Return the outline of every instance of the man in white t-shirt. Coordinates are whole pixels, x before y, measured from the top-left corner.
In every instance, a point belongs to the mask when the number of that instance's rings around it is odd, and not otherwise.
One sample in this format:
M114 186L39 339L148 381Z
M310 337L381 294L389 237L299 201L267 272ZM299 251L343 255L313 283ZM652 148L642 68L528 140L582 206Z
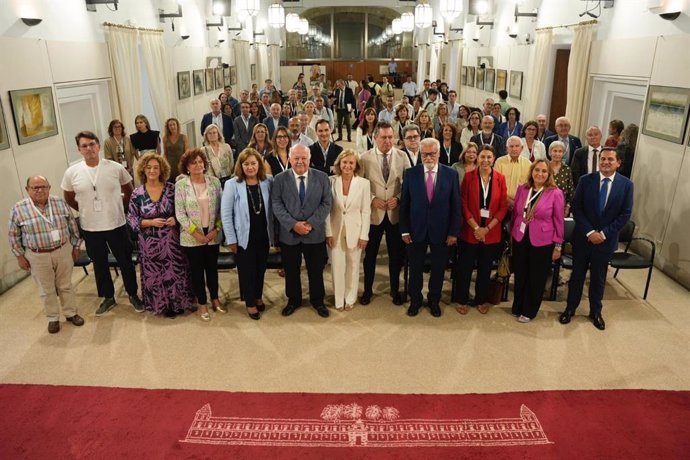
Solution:
M99 158L100 147L98 137L90 131L81 131L75 138L84 161L69 167L64 174L61 186L67 203L80 213L80 224L86 245L87 252L93 263L99 297L104 298L96 312L96 316L101 316L115 306L114 287L108 264L108 248L115 258L122 273L123 283L128 294L130 302L137 312L144 312L144 307L137 293L138 289L135 270L131 259L132 249L126 226L124 208L128 203L133 189L131 176L121 164L112 161Z

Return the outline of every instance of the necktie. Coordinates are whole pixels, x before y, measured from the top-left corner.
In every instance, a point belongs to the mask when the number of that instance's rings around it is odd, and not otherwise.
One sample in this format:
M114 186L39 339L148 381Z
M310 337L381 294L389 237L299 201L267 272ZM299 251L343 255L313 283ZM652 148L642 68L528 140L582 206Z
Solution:
M606 199L608 191L609 186L610 178L604 178L601 185L599 195L599 214L602 215L606 204Z
M598 149L593 149L593 153L591 167L591 171L592 173L597 171L597 159Z
M434 185L433 178L433 170L428 170L427 173L426 186L426 190L428 201L431 203L433 196Z
M390 167L388 159L388 154L384 152L383 156L382 167L382 171L383 177L385 182L387 182L389 177L390 171Z
M340 108L343 109L345 108L344 99L344 90L340 90Z
M305 189L305 185L304 181L305 177L303 176L299 176L300 181L299 186L299 194L300 204L303 205L306 193Z

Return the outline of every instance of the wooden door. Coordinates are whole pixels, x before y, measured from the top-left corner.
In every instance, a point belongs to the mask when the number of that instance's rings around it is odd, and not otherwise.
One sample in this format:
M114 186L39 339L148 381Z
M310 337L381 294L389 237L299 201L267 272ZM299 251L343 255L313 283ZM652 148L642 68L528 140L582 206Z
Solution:
M552 87L551 102L549 116L549 129L555 132L555 119L565 114L567 98L568 65L570 49L559 49L556 53L556 58L553 81Z

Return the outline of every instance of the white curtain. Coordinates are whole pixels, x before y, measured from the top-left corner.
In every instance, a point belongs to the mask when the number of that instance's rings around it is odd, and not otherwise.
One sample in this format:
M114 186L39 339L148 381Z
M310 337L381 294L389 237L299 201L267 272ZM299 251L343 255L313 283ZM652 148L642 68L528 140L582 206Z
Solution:
M250 42L243 40L234 40L235 61L237 72L237 87L242 89L245 88L251 88L250 69Z
M524 112L526 116L524 120L535 119L542 107L544 92L547 76L545 69L547 69L552 53L553 29L549 29L543 30L536 30L536 36L532 69L541 69L541 71L532 73L529 78L530 84L525 94L528 96L525 100ZM551 114L555 116L560 114Z
M458 99L459 101L463 100L460 93L461 89L461 74L463 50L463 40L461 39L451 41L449 57L447 61L446 78L449 88L458 92Z
M419 44L417 50L418 50L417 65L417 84L418 92L421 92L423 88L423 84L426 77L426 70L427 56L429 48L428 44Z
M262 43L256 43L255 46L257 50L256 57L256 69L255 82L262 82L269 78L270 72L268 64L268 48L266 44Z
M116 109L113 115L122 121L130 133L134 132L134 119L140 112L143 105L140 77L140 63L137 34L138 30L105 25L105 32L114 82L114 91L119 113Z
M438 77L438 67L440 59L440 45L436 43L433 43L430 48L429 71L429 75L428 77L431 81L435 81Z
M149 80L151 98L155 114L160 126L163 127L166 119L177 116L176 106L173 102L172 98L175 91L175 86L173 82L174 75L167 54L163 37L163 32L142 30L139 33L142 54Z
M571 125L571 132L576 135L582 135L584 128L585 119L584 112L587 106L587 93L591 44L595 31L595 23L575 25L573 42L571 48L568 66L567 100L566 109L566 115L570 121Z
M268 46L269 56L269 76L273 81L275 86L282 91L281 82L280 55L280 46L272 44Z

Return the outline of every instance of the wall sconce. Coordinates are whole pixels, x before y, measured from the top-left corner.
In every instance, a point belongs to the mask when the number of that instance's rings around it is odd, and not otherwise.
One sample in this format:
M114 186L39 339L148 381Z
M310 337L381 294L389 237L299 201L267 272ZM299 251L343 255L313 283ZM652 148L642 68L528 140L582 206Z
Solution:
M538 15L538 9L536 8L531 12L519 12L519 8L517 3L515 6L515 10L514 14L516 23L519 17L529 17L533 18L532 22L536 21L536 19Z
M182 40L186 40L190 38L190 35L188 34L182 34L184 35L180 35L180 36Z
M22 17L21 20L24 24L31 27L39 24L42 22L42 18L26 18Z
M183 17L181 5L178 4L178 9L177 13L165 13L163 9L158 9L160 22L163 23L165 22L165 18L171 18L171 25L172 31L175 31L174 20L174 18L179 18Z
M101 4L113 4L115 10L118 10L118 4L119 0L85 0L86 7L87 11L94 12L96 12L96 5Z
M217 28L223 27L224 23L223 17L220 17L220 22L218 23L211 23L207 21L206 24L206 28L208 29L211 27L219 27Z
M494 25L494 21L492 20L480 20L479 15L478 17L477 15L475 24L478 26L488 26L493 27Z

